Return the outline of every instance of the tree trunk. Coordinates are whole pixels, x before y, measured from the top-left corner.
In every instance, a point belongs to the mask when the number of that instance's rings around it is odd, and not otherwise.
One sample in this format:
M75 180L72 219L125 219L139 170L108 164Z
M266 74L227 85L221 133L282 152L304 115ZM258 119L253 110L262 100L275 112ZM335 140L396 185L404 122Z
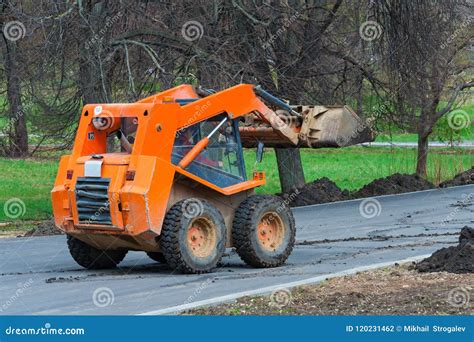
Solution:
M280 181L282 192L289 192L294 187L299 187L305 184L304 172L301 161L300 152L299 148L275 148L276 155Z
M429 134L423 133L419 133L418 136L418 142L417 161L416 174L424 178L426 178L427 174L427 168L428 144L428 140Z
M12 157L25 157L28 153L28 135L25 117L22 107L21 94L21 86L19 74L17 68L17 64L18 56L16 42L9 41L4 35L5 48L4 53L5 70L7 81L7 96L10 109L10 123L11 127L10 146L11 151L10 152Z
M275 148L277 162L280 182L282 192L290 192L292 188L303 186L305 182L304 172L301 160L300 149L295 147L296 148ZM286 78L282 78L278 81L280 87L276 87L282 95L284 99L289 101L294 104L298 102L297 94L294 93L294 89L290 86L291 82ZM288 44L292 44L289 42L293 39L288 39ZM289 75L293 72L288 71Z

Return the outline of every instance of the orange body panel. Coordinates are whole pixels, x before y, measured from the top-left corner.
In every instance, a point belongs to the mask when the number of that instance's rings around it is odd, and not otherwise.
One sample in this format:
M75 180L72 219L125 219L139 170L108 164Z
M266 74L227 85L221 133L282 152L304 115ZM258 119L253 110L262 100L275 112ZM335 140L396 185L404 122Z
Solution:
M224 113L231 119L254 112L263 113L270 110L257 97L253 91L253 85L242 84L197 100L181 106L169 99L199 98L191 85L179 86L130 104L91 104L84 106L73 149L71 155L62 157L52 194L53 209L56 225L61 229L85 241L91 242L91 236L96 236L94 243L100 247L107 247L119 240L118 246L126 246L131 249L154 250L156 244L155 237L159 236L166 211L171 206L170 197L175 179L179 175L225 196L233 196L250 190L265 183L265 175L260 173L250 180L234 185L222 188L191 173L175 165L171 161L173 145L178 132L186 127ZM85 165L95 160L101 162L100 177L109 181L107 193L111 224L105 225L80 221L76 196L78 180L85 177ZM135 118L138 126L131 153L107 153L107 135L120 128L122 118ZM92 122L95 118L107 120L107 126L104 130L97 129ZM195 156L194 154L185 161L189 164Z

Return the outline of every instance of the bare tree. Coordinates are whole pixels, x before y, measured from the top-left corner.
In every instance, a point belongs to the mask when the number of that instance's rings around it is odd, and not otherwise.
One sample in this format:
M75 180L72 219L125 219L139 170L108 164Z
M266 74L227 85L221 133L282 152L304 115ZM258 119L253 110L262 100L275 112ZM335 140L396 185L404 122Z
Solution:
M172 1L92 0L37 2L31 0L1 1L0 19L3 25L10 21L19 20L27 26L28 35L17 41L7 40L4 33L1 49L8 105L8 119L14 118L2 149L19 157L28 153L27 127L36 133L34 151L44 144L61 142L61 148L71 144L80 105L91 102L134 101L151 93L182 83L190 83L218 89L244 82L259 84L276 95L293 103L316 104L355 104L360 114L369 107L366 98L370 94L383 103L388 115L384 118L419 134L418 174L425 174L428 137L439 118L448 113L460 102L462 91L473 84L468 77L472 62L464 58L472 35L472 10L467 1L393 1L291 0ZM286 191L305 182L298 149L276 149L282 190ZM376 40L362 39L359 29L369 20L377 21L383 34ZM24 113L23 103L29 104L28 113Z
M195 1L191 4L183 1L174 1L171 7L161 6L160 11L153 16L153 30L145 26L125 33L122 38L127 41L133 40L167 53L175 63L172 73L181 80L213 88L229 87L241 82L259 84L272 93L293 103L316 104L345 104L357 97L357 107L362 110L365 78L375 86L377 81L366 66L360 64L361 58L353 59L347 50L354 50L359 58L364 43L359 34L359 7L367 5L362 1L357 6L341 1L256 1L235 0L226 2ZM281 188L285 192L305 182L299 149L276 149ZM195 36L186 36L185 26L192 23ZM150 14L149 7L139 8L134 11L141 11L143 18Z
M160 21L167 28L166 32L158 30L149 34L155 36L160 45L181 52L179 60L183 63L176 69L205 87L220 88L243 82L259 84L274 94L293 103L335 103L339 99L336 91L331 91L340 85L340 81L335 80L345 72L336 61L336 56L326 53L324 48L328 41L325 36L332 32L328 29L336 19L338 10L343 1L336 1L332 4L328 4L324 1L282 1L261 2L234 0L230 2L219 2L197 1L190 5L183 2L173 3L173 13L182 13L182 16L164 15ZM305 180L298 149L276 149L282 191L288 191L292 187L304 184ZM195 22L199 35L196 39L180 36L182 29L188 22ZM136 34L146 34L147 30L141 29Z
M392 108L399 125L415 131L418 135L418 152L416 172L421 176L426 176L426 172L429 136L438 120L452 110L460 99L461 91L474 85L474 80L470 79L468 71L473 69L474 65L468 57L468 49L474 37L474 28L473 5L467 1L450 0L442 1L407 1L383 0L373 3L374 15L382 27L384 33L380 39L374 43L377 53L374 58L381 58L378 64L382 67L387 93L388 107ZM453 118L452 120L465 120L468 124L469 118Z
M22 94L20 74L18 63L20 59L20 55L17 40L25 34L24 27L17 19L14 14L12 9L16 4L11 1L2 1L0 4L0 22L4 28L2 32L2 49L4 70L6 78L7 98L9 109L9 125L8 123L6 133L8 140L7 144L2 142L3 153L12 157L22 157L28 155L28 134L26 124L26 119L22 104Z

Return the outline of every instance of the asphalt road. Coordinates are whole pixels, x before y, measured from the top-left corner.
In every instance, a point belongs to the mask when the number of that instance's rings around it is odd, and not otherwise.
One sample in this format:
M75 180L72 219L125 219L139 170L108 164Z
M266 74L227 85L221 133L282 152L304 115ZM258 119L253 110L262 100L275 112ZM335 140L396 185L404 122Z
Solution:
M144 253L130 252L119 269L103 271L88 271L78 267L69 255L64 236L6 239L0 240L0 314L82 314L131 314L156 313L163 309L278 285L383 262L388 262L431 253L440 248L455 243L460 229L465 225L474 226L474 185L391 196L376 197L376 201L363 202L367 211L363 216L360 209L362 200L357 200L298 208L294 209L297 226L297 244L286 265L275 269L255 269L248 267L230 250L215 273L202 275L190 275L174 274L165 266L153 262Z

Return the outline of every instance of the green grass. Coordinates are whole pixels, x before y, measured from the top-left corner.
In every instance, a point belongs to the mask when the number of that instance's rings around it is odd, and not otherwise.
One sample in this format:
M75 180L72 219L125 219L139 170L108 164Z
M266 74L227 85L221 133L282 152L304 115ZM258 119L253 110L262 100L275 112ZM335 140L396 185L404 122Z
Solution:
M20 215L17 219L28 220L38 220L48 218L51 214L51 209L50 192L52 188L56 174L57 166L58 162L49 160L16 160L0 158L0 221L15 221L12 218L7 216L5 205L9 199L13 209L15 203L19 203L20 212L24 211L24 215ZM19 201L14 200L19 199Z
M301 154L307 182L325 176L336 182L340 187L352 190L357 189L377 178L384 177L397 172L408 173L414 173L416 160L415 149L399 149L364 147L353 147L340 149L301 150ZM0 158L0 222L16 221L6 215L4 208L5 203L12 198L19 198L24 204L24 214L16 220L39 220L48 218L51 214L51 207L50 192L53 186L58 164L58 160L16 160ZM467 154L467 150L443 149L432 149L429 156L429 179L435 182L451 178L461 170L471 167L474 163L474 154ZM260 193L275 193L280 192L280 186L275 155L273 149L267 149L262 163L255 166L255 150L245 150L247 172L250 177L255 167L259 170L264 170L267 174L267 184L256 191Z
M391 135L387 132L382 133L377 136L375 142L417 142L417 134L401 132L399 128L393 127L393 131ZM472 129L474 125L474 104L465 104L458 109L465 111L469 116L471 124L471 128L462 130L458 134L462 141L470 141L474 140L474 129ZM434 132L447 131L453 132L448 129L447 122L447 116L445 116L441 119L440 119L434 129ZM438 141L442 138L436 134L432 134L430 137L430 141ZM448 137L443 137L444 141L448 139Z
M417 142L417 134L405 133L396 133L391 136L387 134L381 134L377 136L375 141L378 142Z

